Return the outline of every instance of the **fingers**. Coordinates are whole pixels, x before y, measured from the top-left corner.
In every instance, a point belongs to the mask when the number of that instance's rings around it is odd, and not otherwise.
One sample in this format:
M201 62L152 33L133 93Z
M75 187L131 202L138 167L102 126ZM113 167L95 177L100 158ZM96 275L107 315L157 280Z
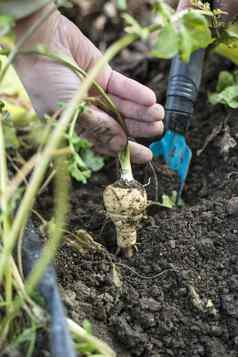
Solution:
M79 119L80 120L79 131L80 136L85 138L89 140L97 151L100 150L106 151L108 153L115 154L123 149L127 142L126 136L123 130L117 122L106 113L98 109L94 108L89 108L86 112L81 115Z
M152 160L153 155L150 149L140 144L133 142L129 142L130 147L131 159L132 163L137 164L144 164ZM97 153L101 155L110 156L117 156L117 154L113 154L106 149L98 148L94 151Z
M163 106L159 104L154 104L150 106L146 106L132 102L128 100L119 98L119 97L112 95L110 96L113 102L120 111L120 112L123 116L131 119L140 120L148 122L159 121L164 119L165 112Z
M125 76L116 71L112 71L106 88L108 93L112 95L117 96L123 99L129 100L132 102L140 104L146 106L150 106L156 103L156 97L154 92L149 88L141 84L136 81Z
M95 151L99 153L114 156L123 149L127 142L126 136L123 130L117 122L107 114L97 108L91 107L84 113L80 117L78 132L81 137L85 138L91 142ZM147 122L142 122L130 119L126 119L126 123L128 127L130 134L131 135L139 137L151 137L149 136L157 137L161 135L163 131L163 121ZM133 157L136 162L143 162L151 160L151 151L140 145L133 145Z
M127 119L126 118L126 122L127 126L130 136L137 138L142 138L157 137L162 135L164 128L163 122L161 121L154 122L150 123L148 122L144 122Z
M131 161L136 164L143 164L152 160L153 156L151 150L144 146L140 144L132 142L129 142L130 146L131 157Z

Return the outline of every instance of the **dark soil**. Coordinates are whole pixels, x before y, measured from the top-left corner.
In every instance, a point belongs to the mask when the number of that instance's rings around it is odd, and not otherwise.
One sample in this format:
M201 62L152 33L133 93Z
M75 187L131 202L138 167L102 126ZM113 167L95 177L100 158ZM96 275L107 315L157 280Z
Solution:
M105 251L93 247L82 254L68 244L63 247L58 257L57 267L59 280L69 314L81 324L85 318L91 321L96 335L104 339L123 357L130 356L166 357L175 356L238 357L238 178L237 148L233 149L224 156L219 153L218 143L224 132L217 136L200 156L196 156L197 150L201 148L214 126L218 125L228 117L226 111L219 107L213 108L207 103L205 88L211 89L220 67L224 67L224 61L209 62L189 139L193 149L194 157L184 196L186 204L182 209L151 209L139 230L138 252L130 261L115 256L115 234L111 223L105 220L102 202L102 192L104 187L116 179L116 174L112 175L114 164L103 172L95 176L88 185L74 188L72 198L72 213L70 219L71 230L84 229L91 233L95 239L105 247ZM236 113L229 113L227 125L233 138L237 138L237 124ZM158 175L160 193L174 189L172 177L164 186ZM141 168L138 172L138 178L145 183L151 174L148 168ZM116 267L121 280L121 287L112 275ZM149 191L153 200L154 185L153 176Z
M167 210L162 208L150 209L139 230L138 251L134 257L128 260L115 256L115 234L112 224L106 220L102 202L102 193L105 186L116 179L116 170L113 162L102 172L94 176L86 186L74 185L71 203L70 230L75 232L79 229L86 229L104 248L93 247L83 251L66 242L58 256L57 265L58 277L68 314L81 324L86 319L90 320L95 334L109 343L121 357L163 357L238 357L238 173L237 146L225 154L220 152L225 146L220 141L229 130L233 139L238 140L238 129L237 112L226 111L223 107L211 107L207 100L207 90L213 90L220 70L233 67L230 63L212 56L207 61L203 83L192 127L189 133L188 140L193 150L193 160L184 195L185 204L184 208ZM159 100L163 102L165 95L166 81L169 63L146 59L136 62L126 61L122 55L115 65L124 72L149 85L156 90ZM138 179L145 184L151 175L152 181L148 189L153 200L155 188L154 179L148 167L137 169ZM155 163L158 174L159 193L174 190L174 178L162 180L161 168ZM214 128L224 122L224 126L200 156L196 154Z

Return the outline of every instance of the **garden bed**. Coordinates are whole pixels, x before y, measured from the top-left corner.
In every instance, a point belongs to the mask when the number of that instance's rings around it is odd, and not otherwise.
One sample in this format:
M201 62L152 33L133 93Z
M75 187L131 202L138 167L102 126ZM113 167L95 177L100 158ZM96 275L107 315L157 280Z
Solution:
M226 153L224 149L231 137L238 140L237 112L227 111L221 106L213 107L207 103L207 90L214 90L220 69L233 68L230 63L213 56L207 59L202 89L196 108L196 112L188 140L193 150L193 160L184 195L184 204L183 208L169 210L161 207L151 207L139 228L138 249L137 254L131 259L124 259L115 255L116 249L114 228L105 215L102 200L102 193L105 187L117 178L116 165L112 160L103 171L95 175L86 186L74 184L72 192L69 231L79 236L78 230L86 230L95 241L85 245L75 243L70 235L58 254L56 265L59 284L68 314L81 325L86 318L92 323L93 333L105 341L122 357L142 356L147 357L238 357L238 219L238 176L237 147L232 148ZM162 104L165 97L168 62L143 58L144 46L140 43L124 53L113 63L117 69L154 88ZM174 177L167 177L157 162L153 164L158 175L159 194L170 193L174 188ZM155 181L150 167L139 167L136 174L141 183L147 184L151 176L151 182L147 188L152 201L155 195ZM41 211L46 218L51 202L50 192L41 199L39 205ZM114 36L108 29L106 40L107 44L113 40ZM89 33L103 48L104 42L93 33ZM204 149L198 157L198 150ZM40 352L42 356L44 348Z
M69 240L61 249L57 261L58 277L68 314L81 324L87 318L92 324L94 334L108 342L120 356L138 356L159 357L180 356L233 357L238 356L238 243L237 239L238 227L238 201L234 199L238 194L238 177L237 148L233 148L226 154L221 154L221 139L228 130L235 140L238 132L236 112L227 112L221 107L211 107L207 102L207 89L212 89L219 71L231 65L218 58L208 60L201 92L189 140L193 150L194 156L184 195L185 204L183 208L169 210L157 207L151 207L139 230L138 252L132 259L125 259L115 256L115 233L112 225L105 215L102 203L102 193L105 186L116 179L116 167L113 161L101 172L93 177L87 185L81 186L74 184L71 202L70 230L76 234L78 230L85 230L92 235L96 243L83 247L80 243L73 247ZM146 76L149 80L153 78L155 69L162 74L162 82L157 84L162 99L165 92L165 80L167 73L167 64L152 61L147 64L149 71ZM151 175L151 183L148 187L150 198L154 198L154 179L149 167L142 167L137 170L137 178L145 185ZM175 188L173 178L163 177L161 168L158 172L159 193L170 192ZM224 122L224 129L220 127L220 132L208 145L200 156L196 154L215 127L219 127ZM40 200L41 212L47 212L51 200L49 196Z

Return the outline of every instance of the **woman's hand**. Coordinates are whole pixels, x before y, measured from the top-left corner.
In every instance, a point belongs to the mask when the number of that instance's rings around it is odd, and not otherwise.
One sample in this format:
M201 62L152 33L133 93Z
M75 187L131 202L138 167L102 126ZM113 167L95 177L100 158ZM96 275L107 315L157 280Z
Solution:
M100 75L98 81L111 97L125 118L130 136L135 137L141 137L160 136L163 131L163 124L164 110L162 106L156 103L156 98L153 91L139 83L115 71L108 65ZM50 60L40 57L18 56L16 63L16 69L32 101L34 107L39 115L56 111L60 102L68 103L80 85L80 80L74 73L67 68ZM93 67L102 54L82 33L76 26L56 10L55 12L34 35L27 47L30 48L39 43L46 45L49 50L67 57L86 71ZM95 151L101 154L116 155L126 143L127 139L122 129L110 115L95 107L91 107L80 119L80 134L91 141ZM132 161L142 163L152 159L152 153L147 147L131 142L132 152ZM17 35L19 39L41 13L37 13L27 19L21 20L17 25Z

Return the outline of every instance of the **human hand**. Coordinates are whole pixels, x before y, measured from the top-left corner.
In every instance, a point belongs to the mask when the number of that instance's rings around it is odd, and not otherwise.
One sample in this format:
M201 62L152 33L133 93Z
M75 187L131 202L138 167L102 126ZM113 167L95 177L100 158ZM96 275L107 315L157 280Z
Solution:
M135 137L141 137L160 136L163 131L163 123L164 111L162 106L156 103L155 94L148 88L126 77L115 71L108 65L97 79L99 83L111 97L126 121L130 136ZM40 57L18 56L15 67L32 101L34 107L39 115L56 111L59 102L68 103L80 86L80 80L72 71L65 67L48 59ZM76 26L56 10L55 12L34 35L26 47L31 48L40 43L46 45L49 50L67 57L86 71L93 67L102 54L81 32ZM94 150L98 153L115 156L123 148L127 141L125 133L115 120L106 113L95 107L91 107L80 119L80 135L93 143ZM136 143L131 143L132 162L141 163L152 160L152 153L148 148ZM18 38L22 36L39 14L35 14L30 18L22 20L17 24L17 34Z

